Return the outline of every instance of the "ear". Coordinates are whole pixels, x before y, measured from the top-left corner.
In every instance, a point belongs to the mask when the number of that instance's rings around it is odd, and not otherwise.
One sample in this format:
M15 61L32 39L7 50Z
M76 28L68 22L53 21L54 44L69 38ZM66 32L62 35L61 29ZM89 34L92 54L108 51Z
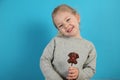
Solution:
M77 58L79 58L79 55L77 55Z
M80 16L81 15L77 14L75 15L78 22L80 23Z
M70 58L71 54L71 53L69 53L68 55Z

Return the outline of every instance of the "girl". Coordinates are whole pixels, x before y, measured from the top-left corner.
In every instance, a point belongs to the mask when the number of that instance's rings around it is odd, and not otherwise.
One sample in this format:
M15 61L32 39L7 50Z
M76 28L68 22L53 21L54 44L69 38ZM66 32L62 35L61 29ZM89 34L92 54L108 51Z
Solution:
M48 44L44 50L42 55L40 59L40 66L42 71L44 75L46 80L88 80L94 75L96 67L96 51L94 46L90 41L86 40L81 37L79 28L80 18L79 14L72 8L69 6L64 4L55 8L52 14L52 16L53 22L55 26L58 30L59 31L59 35L58 35L51 40ZM76 62L77 62L75 65L71 66L72 65L68 63L69 58L68 54L72 52L76 53L80 56L79 57Z

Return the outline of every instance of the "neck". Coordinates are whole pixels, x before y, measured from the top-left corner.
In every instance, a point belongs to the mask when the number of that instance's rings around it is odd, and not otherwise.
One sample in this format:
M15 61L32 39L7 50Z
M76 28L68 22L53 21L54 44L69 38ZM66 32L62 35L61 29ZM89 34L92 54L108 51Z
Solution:
M68 36L70 37L77 38L81 39L82 38L80 34L78 34L74 36Z
M81 38L81 35L79 34L73 37L77 38Z
M79 30L76 36L73 37L77 38L81 38L81 37Z

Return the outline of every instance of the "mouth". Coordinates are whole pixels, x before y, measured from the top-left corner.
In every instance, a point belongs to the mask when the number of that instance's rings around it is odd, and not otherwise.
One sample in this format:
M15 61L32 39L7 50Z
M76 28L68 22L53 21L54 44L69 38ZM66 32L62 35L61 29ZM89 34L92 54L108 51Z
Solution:
M68 33L72 32L72 31L74 27L73 25L72 27L67 30Z

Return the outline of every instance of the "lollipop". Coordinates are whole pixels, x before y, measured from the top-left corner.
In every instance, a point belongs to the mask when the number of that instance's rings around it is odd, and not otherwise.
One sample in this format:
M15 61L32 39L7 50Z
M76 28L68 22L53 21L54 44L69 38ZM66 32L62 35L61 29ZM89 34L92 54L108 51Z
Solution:
M73 64L77 64L77 63L76 59L80 57L79 56L77 53L73 52L72 52L67 55L69 56L68 63L71 63L71 67Z

